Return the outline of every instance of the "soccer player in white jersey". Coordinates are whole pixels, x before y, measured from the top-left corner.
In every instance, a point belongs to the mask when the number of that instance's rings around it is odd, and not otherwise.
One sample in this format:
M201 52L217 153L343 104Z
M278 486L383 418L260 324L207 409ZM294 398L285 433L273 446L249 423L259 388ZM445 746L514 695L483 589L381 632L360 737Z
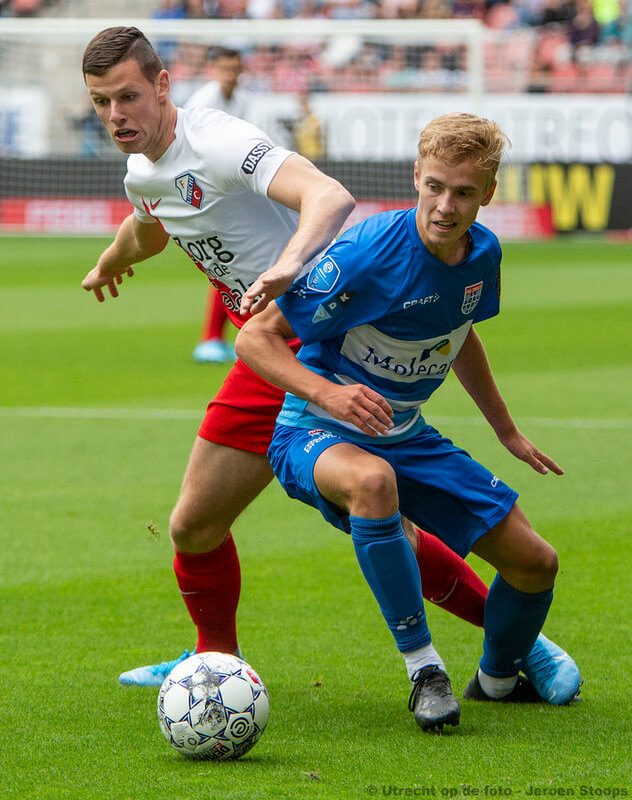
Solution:
M243 60L238 50L222 47L213 49L212 62L213 79L199 88L183 104L183 108L214 108L241 119L248 119L249 107L252 98L248 90L239 85L239 79L243 69ZM193 357L196 361L213 363L235 361L234 349L225 339L224 333L227 316L221 298L214 288L210 287L201 340L193 350Z
M425 422L419 410L452 369L509 451L541 474L564 471L518 430L495 383L482 344L472 324L499 313L501 248L493 233L475 221L479 207L490 203L506 138L496 123L468 114L450 114L432 121L421 134L413 176L420 200L415 208L376 215L343 234L318 264L296 282L289 291L243 327L237 338L236 353L261 375L288 391L269 452L273 470L290 496L316 507L329 522L350 534L361 567L404 659L413 688L409 704L419 726L429 730L459 723L460 707L426 625L418 568L402 528L401 514L434 533L462 557L472 550L498 570L486 600L483 651L480 667L464 693L467 699L530 701L538 696L528 678L518 672L531 673L530 657L551 603L558 558L552 547L535 532L516 503L517 493ZM284 340L298 335L304 345L297 357L287 347ZM571 667L570 697L579 689L578 676ZM538 640L552 654L557 646Z
M202 107L218 109L242 119L248 119L249 105L252 98L248 90L239 85L239 78L243 70L243 65L241 54L236 50L222 47L218 47L213 51L212 70L214 79L195 91L182 106L186 108Z
M245 321L241 313L263 309L272 298L280 295L331 241L355 203L346 190L299 155L275 146L264 133L249 124L215 110L175 109L169 98L169 77L151 44L137 28L120 27L103 30L87 45L82 70L96 111L118 148L129 156L125 188L135 208L81 285L102 303L105 287L114 298L125 275L133 276L132 265L162 251L171 237L220 290L233 321L239 326ZM240 593L239 560L230 530L232 523L274 477L266 455L285 392L254 374L241 360L236 362L216 397L210 403L195 442L179 497L169 524L175 551L174 568L181 593L198 632L197 651L238 652L235 617ZM436 538L411 527L407 529L424 582L424 596L473 623L481 625L487 588L465 562ZM123 684L159 685L178 660L132 669L119 678Z

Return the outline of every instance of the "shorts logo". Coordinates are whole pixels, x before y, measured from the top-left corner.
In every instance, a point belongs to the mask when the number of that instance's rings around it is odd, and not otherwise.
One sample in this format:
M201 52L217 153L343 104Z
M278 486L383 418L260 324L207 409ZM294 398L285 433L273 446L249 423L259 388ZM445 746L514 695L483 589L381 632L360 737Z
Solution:
M463 303L461 309L462 313L466 315L471 313L479 302L482 292L483 282L481 281L477 283L466 287L465 289Z
M241 166L242 171L248 175L253 174L260 160L266 153L272 149L272 145L265 142L260 142L248 153Z
M323 441L332 438L337 438L334 434L328 431L320 429L311 429L308 434L312 437L304 447L304 453L309 454L313 447Z
M340 275L340 270L337 264L331 257L327 256L311 269L306 282L307 288L315 292L326 293L333 289Z
M179 191L184 201L198 210L201 206L203 195L203 191L196 181L195 177L190 173L185 173L175 178L175 184Z

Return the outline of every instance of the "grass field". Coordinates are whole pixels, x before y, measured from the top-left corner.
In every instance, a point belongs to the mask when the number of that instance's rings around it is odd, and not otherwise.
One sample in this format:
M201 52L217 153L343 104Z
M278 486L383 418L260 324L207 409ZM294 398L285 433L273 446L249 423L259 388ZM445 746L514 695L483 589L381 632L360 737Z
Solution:
M402 664L356 563L349 541L273 484L234 526L244 574L239 629L243 653L265 680L271 697L271 720L262 741L240 762L218 764L188 761L170 749L160 734L155 715L156 690L121 688L116 679L122 669L175 657L195 639L172 575L168 517L203 409L227 369L193 364L190 355L199 331L205 299L205 281L174 247L126 281L119 299L100 306L79 285L105 244L101 240L4 238L0 245L0 414L1 682L2 798L160 800L412 797L628 797L632 792L630 696L630 520L632 516L632 246L582 240L505 246L502 314L479 327L500 386L521 428L566 469L565 477L540 477L503 450L452 377L427 407L425 416L521 492L521 503L537 529L557 548L562 566L545 631L574 655L584 674L583 701L566 708L463 705L461 726L445 736L421 733L406 708L408 689ZM433 607L428 612L433 635L459 695L477 667L482 632ZM491 570L473 557L471 564L489 581Z

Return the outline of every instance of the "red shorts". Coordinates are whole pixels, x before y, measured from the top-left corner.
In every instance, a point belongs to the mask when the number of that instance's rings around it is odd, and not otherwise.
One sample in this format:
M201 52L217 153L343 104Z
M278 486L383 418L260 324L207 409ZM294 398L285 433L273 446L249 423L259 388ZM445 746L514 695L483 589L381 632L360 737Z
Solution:
M200 437L210 441L237 449L266 455L272 437L276 420L284 400L285 392L262 378L242 361L238 359L226 377L218 393L208 405L206 414L198 433ZM295 354L300 347L300 342L292 341L289 345Z

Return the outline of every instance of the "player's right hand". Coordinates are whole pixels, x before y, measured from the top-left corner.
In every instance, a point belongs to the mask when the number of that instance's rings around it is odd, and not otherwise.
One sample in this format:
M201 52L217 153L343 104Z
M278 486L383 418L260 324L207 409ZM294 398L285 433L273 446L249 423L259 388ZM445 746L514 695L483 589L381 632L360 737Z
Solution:
M82 287L87 291L93 291L98 302L104 302L105 298L102 288L107 286L109 293L113 299L119 296L117 285L121 284L123 279L123 275L127 274L130 278L135 274L131 265L120 274L115 276L104 276L100 268L97 266L88 273L82 282Z
M393 410L385 399L378 393L366 386L361 384L341 385L332 383L332 390L324 397L319 398L319 404L328 412L338 419L351 423L364 433L374 437L386 434L393 426Z

